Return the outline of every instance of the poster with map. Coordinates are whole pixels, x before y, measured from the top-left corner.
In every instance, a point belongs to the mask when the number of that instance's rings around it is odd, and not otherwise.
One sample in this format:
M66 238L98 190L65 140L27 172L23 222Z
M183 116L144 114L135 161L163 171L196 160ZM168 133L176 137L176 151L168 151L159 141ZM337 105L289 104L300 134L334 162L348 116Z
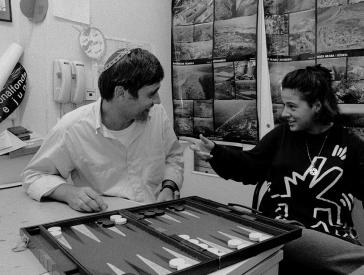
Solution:
M177 135L197 137L201 134L213 140L217 141L255 144L258 140L257 99L256 81L257 21L257 0L172 0L172 93L174 116L174 127Z
M286 73L299 68L320 64L332 71L334 89L348 127L354 128L358 133L363 134L364 105L364 0L264 0L265 21L272 99L274 110L275 121L279 122L282 108L279 93L281 82Z

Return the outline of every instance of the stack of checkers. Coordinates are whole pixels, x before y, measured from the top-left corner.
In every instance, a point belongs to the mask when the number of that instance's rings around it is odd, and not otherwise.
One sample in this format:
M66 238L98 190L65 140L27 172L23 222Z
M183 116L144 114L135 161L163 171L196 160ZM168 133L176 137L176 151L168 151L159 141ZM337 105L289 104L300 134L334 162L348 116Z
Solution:
M185 234L180 234L182 235L178 235L179 237L204 249L216 255L221 256L225 254L224 252L219 250L218 248L209 246L208 244L201 242L197 239L190 238L190 236Z
M236 238L237 239L229 239L227 243L229 248L238 249L240 249L246 247L246 243L244 240ZM261 238L261 234L257 232L254 232L249 234L249 239L252 241L259 242L260 238Z
M115 214L117 215L111 215L110 217L110 221L111 221L118 225L126 224L127 223L127 219L122 217L123 216L119 215Z
M190 266L185 260L186 259L180 258L174 258L170 260L169 263L170 268L177 269L175 270L180 270L186 268Z
M261 233L257 232L250 232L248 236L251 241L259 242L263 236Z
M175 204L177 205L172 205L168 206L168 208L178 211L182 211L186 208L181 204Z
M240 227L240 231L244 236L248 237L250 241L256 242L260 242L262 240L263 236L263 234L259 232L251 232Z
M62 234L61 227L57 226L53 226L55 227L51 227L47 229L50 234L55 238L58 239L62 237Z
M165 214L165 211L162 209L155 209L151 210L147 210L140 212L139 211L138 217L143 218L151 218L156 216L160 216Z
M243 245L244 242L240 239L229 239L227 243L229 248L239 249L240 246Z

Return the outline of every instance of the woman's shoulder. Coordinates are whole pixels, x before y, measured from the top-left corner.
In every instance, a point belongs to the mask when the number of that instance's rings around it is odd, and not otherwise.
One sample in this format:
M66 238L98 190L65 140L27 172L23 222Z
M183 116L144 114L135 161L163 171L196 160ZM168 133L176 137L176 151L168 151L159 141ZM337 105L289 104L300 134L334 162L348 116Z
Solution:
M268 132L267 136L270 136L272 138L278 137L281 138L286 135L290 133L290 131L288 125L285 123L281 123L276 125L275 126L270 132Z
M350 127L346 127L341 124L336 124L338 125L334 125L332 133L338 138L341 138L343 142L347 144L347 146L356 148L359 150L364 149L364 138L359 135L354 129Z
M283 124L279 124L275 125L275 127L265 135L263 137L260 141L259 143L263 145L266 144L272 146L272 144L276 144L276 145L280 144L283 140L285 140L290 137L291 134L288 125L285 123L281 123Z
M347 136L349 140L349 142L355 146L361 146L359 147L364 148L364 137L359 136L359 134L355 132L355 130L351 128L344 128Z

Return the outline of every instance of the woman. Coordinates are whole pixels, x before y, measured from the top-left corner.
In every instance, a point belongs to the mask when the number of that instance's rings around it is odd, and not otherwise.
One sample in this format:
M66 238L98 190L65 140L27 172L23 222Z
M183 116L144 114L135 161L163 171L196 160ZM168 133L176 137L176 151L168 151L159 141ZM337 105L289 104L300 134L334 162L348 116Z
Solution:
M201 157L209 161L212 167L221 177L251 184L266 180L269 187L260 204L260 210L268 217L290 221L295 220L305 227L301 238L291 242L285 246L285 256L280 268L282 274L348 274L355 271L364 275L364 248L360 244L353 226L351 215L353 204L353 197L364 200L364 141L338 123L339 111L335 95L332 87L330 70L318 65L290 72L283 78L281 96L284 106L282 117L287 122L279 125L269 133L250 151L238 152L216 144L200 135L200 140L186 139L195 143L190 147Z

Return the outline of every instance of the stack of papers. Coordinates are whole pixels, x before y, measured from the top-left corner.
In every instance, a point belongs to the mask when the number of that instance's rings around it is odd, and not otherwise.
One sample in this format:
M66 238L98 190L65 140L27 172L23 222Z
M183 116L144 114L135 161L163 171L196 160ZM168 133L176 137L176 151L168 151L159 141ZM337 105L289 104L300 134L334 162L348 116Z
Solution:
M0 155L3 155L18 149L26 146L27 144L23 141L7 130L6 130L1 133L0 134Z
M0 134L0 156L3 155L8 154L10 158L11 158L23 155L35 153L39 148L43 141L43 139L38 136L37 135L32 133L30 139L25 141L22 140L7 130L6 130L1 133Z

